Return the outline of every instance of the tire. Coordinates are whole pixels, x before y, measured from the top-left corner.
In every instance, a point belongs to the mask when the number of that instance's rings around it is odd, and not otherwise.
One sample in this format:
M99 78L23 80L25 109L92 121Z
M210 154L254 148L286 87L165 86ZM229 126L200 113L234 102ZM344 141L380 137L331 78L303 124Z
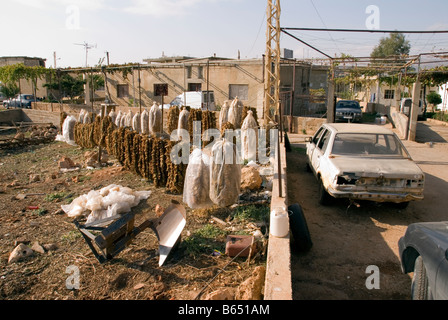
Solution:
M305 167L306 171L311 173L312 171L310 164L307 162Z
M425 266L424 265L423 260L421 256L418 256L415 262L414 271L411 287L411 296L413 300L429 300L429 286L428 279Z
M407 202L394 203L394 206L396 209L403 210L407 208L409 204L409 201Z
M310 250L313 244L311 238L307 223L301 207L299 204L293 204L288 207L289 215L290 227L293 238L292 246L296 251L301 252L306 252Z
M325 188L321 179L319 179L318 194L319 200L319 204L324 205L322 206L327 206L331 204L333 199L328 193Z

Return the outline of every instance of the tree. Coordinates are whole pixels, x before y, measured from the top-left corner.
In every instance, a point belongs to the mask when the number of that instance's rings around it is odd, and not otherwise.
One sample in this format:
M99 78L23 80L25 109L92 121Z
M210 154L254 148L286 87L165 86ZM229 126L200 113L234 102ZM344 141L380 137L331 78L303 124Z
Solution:
M371 53L371 58L383 58L393 56L405 56L409 54L411 48L410 43L405 37L402 33L392 33L386 38L381 38L379 44L375 47Z
M0 91L4 96L8 98L12 98L16 96L20 91L19 87L13 83L7 83L0 87Z
M435 92L431 92L426 96L427 102L435 106L439 105L438 104L442 103L442 99L439 93Z
M85 82L80 75L73 77L69 73L65 73L60 76L60 78L55 81L43 85L53 90L57 90L61 89L62 96L68 97L72 100L77 96L81 95L84 91L84 86Z

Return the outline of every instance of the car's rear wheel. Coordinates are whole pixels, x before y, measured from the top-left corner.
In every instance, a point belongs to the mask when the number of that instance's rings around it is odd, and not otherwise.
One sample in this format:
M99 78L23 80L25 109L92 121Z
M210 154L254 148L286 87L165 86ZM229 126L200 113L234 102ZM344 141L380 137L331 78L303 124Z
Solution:
M429 300L430 295L429 292L429 286L428 279L425 266L423 260L421 256L418 256L415 262L414 271L411 287L411 295L413 300Z
M325 188L321 179L319 179L318 193L319 201L320 204L326 206L331 204L333 199L328 193Z

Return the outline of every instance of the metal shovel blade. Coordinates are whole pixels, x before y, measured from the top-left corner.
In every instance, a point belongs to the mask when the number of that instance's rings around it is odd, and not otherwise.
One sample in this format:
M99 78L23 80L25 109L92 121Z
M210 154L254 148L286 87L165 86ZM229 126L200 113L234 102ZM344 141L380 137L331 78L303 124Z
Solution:
M185 208L180 205L172 203L164 212L160 217L155 220L152 226L153 231L155 232L159 241L159 266L162 266L166 259L178 240L186 224L186 213Z

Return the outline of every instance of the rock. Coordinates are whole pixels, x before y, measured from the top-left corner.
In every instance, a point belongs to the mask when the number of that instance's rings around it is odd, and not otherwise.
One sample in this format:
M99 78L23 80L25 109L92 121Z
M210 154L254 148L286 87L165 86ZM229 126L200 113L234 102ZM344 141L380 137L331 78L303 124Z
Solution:
M14 136L14 139L20 141L24 140L25 136L23 133L20 132L18 133Z
M33 251L38 252L43 254L44 252L45 254L45 250L37 241L35 242L34 242L31 248Z
M19 238L14 241L14 246L18 246L20 244L28 244L31 242L28 239L24 238Z
M43 247L46 251L54 251L58 249L57 245L53 243L48 243L50 244L44 244Z
M160 217L164 212L164 208L158 204L157 204L155 208L155 212L157 217Z
M84 153L85 161L85 165L89 167L94 167L99 166L98 161L98 155L99 155L98 151L88 151ZM101 164L105 164L108 162L109 158L109 157L106 151L103 150L101 154Z
M235 290L234 288L221 288L208 294L204 299L205 300L234 300Z
M60 215L66 213L61 209L59 209L55 211L51 214L56 215Z
M242 169L241 174L241 189L245 190L246 189L252 190L256 190L260 188L262 183L262 179L257 169L251 166L247 166Z
M29 177L29 182L31 183L40 181L40 175L38 174L31 174Z
M138 290L144 287L146 285L143 283L139 283L133 287L134 290Z
M247 279L237 288L235 296L235 300L262 300L262 289L264 284L265 276L266 271L264 266L260 266L255 268L252 276Z
M68 169L76 167L74 161L69 158L64 156L59 160L58 165L60 169Z
M20 186L20 184L19 180L15 180L13 181L9 184L6 186L10 187L13 187Z
M34 251L23 243L22 243L18 245L11 253L8 260L8 263L14 263L27 258L33 255L34 253Z

